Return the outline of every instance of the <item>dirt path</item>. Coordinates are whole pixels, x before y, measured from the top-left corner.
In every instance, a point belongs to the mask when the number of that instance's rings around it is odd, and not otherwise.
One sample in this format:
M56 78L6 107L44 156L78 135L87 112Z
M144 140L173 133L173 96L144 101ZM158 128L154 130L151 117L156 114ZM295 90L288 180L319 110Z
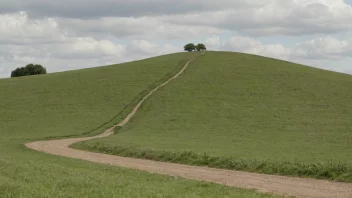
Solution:
M139 102L128 116L117 125L107 130L102 134L92 137L42 141L27 143L26 146L31 149L55 155L62 156L89 161L123 167L137 169L154 173L177 176L190 179L212 182L242 188L255 189L260 192L266 192L297 197L318 198L352 198L352 184L332 182L328 181L288 177L280 176L251 173L211 168L176 164L138 159L121 157L72 149L69 145L82 141L104 137L114 134L113 133L114 128L125 125L134 115L145 100L157 90L181 75L194 58L185 64L181 71L164 83L160 85L153 90Z

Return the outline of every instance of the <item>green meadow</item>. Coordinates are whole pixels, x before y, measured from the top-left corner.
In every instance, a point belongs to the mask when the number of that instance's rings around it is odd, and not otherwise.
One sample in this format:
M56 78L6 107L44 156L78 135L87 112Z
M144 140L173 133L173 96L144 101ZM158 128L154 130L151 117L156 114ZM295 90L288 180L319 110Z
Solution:
M352 76L314 68L279 60L246 54L225 52L209 52L192 62L182 76L157 92L148 99L136 115L125 127L116 130L115 136L74 144L75 148L117 155L204 166L264 173L318 178L352 182Z
M191 53L180 53L116 65L36 76L0 80L0 197L120 197L250 197L257 198L274 196L255 193L254 191L244 190L206 183L159 175L133 170L60 157L34 151L25 148L24 143L38 140L79 136L94 135L119 122L129 111L137 101L151 89L162 82L181 68L185 62L195 55Z

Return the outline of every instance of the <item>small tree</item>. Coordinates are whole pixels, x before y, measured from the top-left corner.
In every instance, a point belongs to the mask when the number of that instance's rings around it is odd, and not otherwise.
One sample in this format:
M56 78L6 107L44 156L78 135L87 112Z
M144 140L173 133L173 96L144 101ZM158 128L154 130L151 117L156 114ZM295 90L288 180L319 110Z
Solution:
M196 46L192 43L190 43L186 45L185 44L184 49L186 51L191 52L195 50L196 50Z
M32 64L29 64L24 67L19 67L12 71L11 76L12 77L16 77L25 76L34 75L45 74L47 73L46 69L42 66L37 64L36 65Z
M201 43L196 46L197 51L205 51L206 49L205 45Z

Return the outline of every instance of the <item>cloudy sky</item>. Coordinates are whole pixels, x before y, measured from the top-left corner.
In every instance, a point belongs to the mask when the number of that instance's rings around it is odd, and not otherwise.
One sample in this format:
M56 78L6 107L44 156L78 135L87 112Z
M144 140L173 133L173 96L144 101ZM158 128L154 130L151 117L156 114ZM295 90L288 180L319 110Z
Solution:
M157 55L182 51L182 46L188 42L204 42L210 50L237 51L267 56L291 61L340 72L352 74L352 0L190 0L62 0L58 1L50 0L0 0L0 78L9 77L11 70L29 63L43 64L49 72L61 71L123 62L140 59Z

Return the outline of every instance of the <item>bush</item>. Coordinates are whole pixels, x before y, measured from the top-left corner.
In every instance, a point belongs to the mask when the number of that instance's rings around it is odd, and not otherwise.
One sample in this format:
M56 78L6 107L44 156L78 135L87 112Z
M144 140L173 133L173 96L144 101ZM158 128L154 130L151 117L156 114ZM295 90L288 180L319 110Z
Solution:
M36 75L45 74L47 73L46 68L43 67L43 66L36 64L37 65L31 64L29 64L24 67L19 67L12 71L11 76L12 77L18 77L23 76Z

